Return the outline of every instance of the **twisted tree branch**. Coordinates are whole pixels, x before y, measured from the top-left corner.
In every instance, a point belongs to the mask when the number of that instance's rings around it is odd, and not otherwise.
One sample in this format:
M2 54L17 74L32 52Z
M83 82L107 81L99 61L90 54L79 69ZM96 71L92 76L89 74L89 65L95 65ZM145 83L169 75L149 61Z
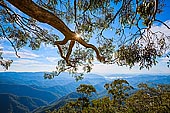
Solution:
M77 37L77 34L69 29L62 20L57 17L57 16L50 12L44 9L36 4L31 0L6 0L9 2L17 8L29 16L39 21L39 22L46 23L50 25L58 30L65 36L64 40L60 41L56 41L54 44L58 47L61 57L66 60L67 63L73 47L74 46L73 41L76 41L82 45L87 48L90 48L94 50L96 54L98 60L100 61L104 61L104 59L100 54L98 50L95 46L91 44L87 44L81 37ZM61 47L59 46L61 45L65 45L70 39L71 41L67 56L65 57L63 56Z

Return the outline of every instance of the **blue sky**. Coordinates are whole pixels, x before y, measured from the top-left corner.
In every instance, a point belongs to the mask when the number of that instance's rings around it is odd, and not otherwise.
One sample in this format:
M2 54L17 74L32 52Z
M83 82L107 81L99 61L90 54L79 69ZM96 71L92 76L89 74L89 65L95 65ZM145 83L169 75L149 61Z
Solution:
M40 49L38 50L34 50L34 51L27 47L22 48L18 53L21 57L22 58L17 58L10 44L10 43L5 40L1 40L0 44L0 48L3 48L4 51L3 56L7 59L12 59L13 61L12 65L11 66L8 71L27 72L34 72L43 71L41 72L50 71L54 71L58 60L60 60L60 57L57 51L57 48L49 45L42 45ZM170 74L170 68L167 67L167 63L166 62L170 59L164 58L160 58L158 64L150 69L149 72L147 69L139 70L139 68L140 67L136 66L131 69L130 69L127 67L122 67L115 65L110 65L102 64L96 61L93 67L93 69L91 73L101 74L105 75L112 74L137 74L135 73L140 74L146 73L149 74L154 74L163 73ZM163 20L161 21L166 22L170 27L170 17L169 13L170 9L170 6L167 5L165 8L165 12L160 15L158 15L158 19ZM156 25L154 25L152 29L155 31L161 30L161 31L170 36L170 30L169 30L164 26L160 24ZM4 71L5 70L1 67L0 66L0 71ZM168 3L166 0L167 4L170 4L168 0Z

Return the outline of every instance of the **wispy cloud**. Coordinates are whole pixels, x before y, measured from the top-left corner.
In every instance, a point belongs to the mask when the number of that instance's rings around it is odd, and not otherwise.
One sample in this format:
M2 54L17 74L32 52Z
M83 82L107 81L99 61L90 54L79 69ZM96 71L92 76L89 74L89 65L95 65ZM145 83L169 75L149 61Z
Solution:
M12 63L15 65L31 65L36 64L40 65L42 63L36 60L23 59L19 59L17 60L16 60Z
M100 64L96 64L93 66L92 73L100 74L101 75L106 76L104 75L117 74L163 74L167 73L170 74L170 70L164 63L163 67L161 63L159 64L156 65L158 66L154 66L148 70L149 69L144 69L140 70L138 66L131 67L133 68L131 70L129 67L123 66L119 66L115 64L110 65Z
M40 56L31 52L27 53L29 52L19 52L19 54L21 57L22 58L36 58Z
M18 60L14 60L14 61L10 67L9 70L6 71L10 71L23 72L38 72L43 71L41 72L54 71L55 69L55 64L47 64L47 63L42 61L38 61L35 59L36 60L30 59L16 59ZM5 71L1 68L0 66L0 71Z
M160 62L164 62L165 63L169 62L170 58L166 57L162 57L164 58L160 58Z
M23 51L22 52L18 52L18 55L22 58L36 58L40 56L31 52L27 52ZM11 57L16 57L16 55L14 51L5 51L4 49L3 54L4 56Z
M123 66L124 67L120 66L119 66L115 64L110 65L112 64L109 65L103 64L94 64L92 71L92 73L98 73L96 74L107 75L115 73L113 74L118 74L133 73L138 73L138 71L134 68L135 69L131 69L127 67Z
M48 61L53 63L60 59L59 57L46 57L46 58Z
M21 65L23 66L20 65L12 64L9 69L10 70L6 70L8 71L23 72L51 72L55 70L55 65L41 64L42 65L38 64L26 65ZM0 68L0 71L4 71L4 70Z
M161 32L165 34L163 35L170 36L170 29L168 29L165 25L161 24L162 25L153 25L151 29L152 29L152 31L156 32L160 31ZM160 58L160 64L162 62L163 63L168 62L170 59L170 58L165 57L161 57L163 58ZM167 39L165 39L166 43L167 48L169 46L170 48L170 37L167 37ZM168 20L164 22L167 26L170 26L170 20ZM170 49L169 49L165 51L165 55L166 54L170 52ZM161 37L161 34L160 35Z
M0 43L0 49L3 49L3 47Z
M157 26L159 25L153 25L151 29L153 30L151 31L158 32L159 31L163 33L168 36L170 36L170 31L165 25L161 24L162 25ZM164 22L166 25L170 26L170 20L168 20Z

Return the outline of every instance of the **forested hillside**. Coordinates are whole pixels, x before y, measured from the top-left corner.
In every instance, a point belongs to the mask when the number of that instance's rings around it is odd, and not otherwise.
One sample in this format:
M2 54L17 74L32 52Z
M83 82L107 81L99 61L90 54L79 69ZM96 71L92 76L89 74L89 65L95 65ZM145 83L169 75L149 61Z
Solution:
M85 78L83 80L76 82L75 79L66 73L62 73L57 79L57 77L51 80L45 80L43 77L44 73L14 73L12 72L8 73L0 73L0 100L3 107L3 113L7 113L6 110L11 110L16 113L21 110L23 113L31 111L37 113L44 113L49 110L53 111L54 109L59 110L63 109L67 106L70 101L81 103L81 99L84 94L80 92L77 92L77 88L82 84L92 85L95 89L97 91L87 98L90 103L96 102L101 106L103 106L102 103L98 103L100 101L108 101L111 106L114 106L114 103L111 103L113 98L111 93L108 94L108 92L105 87L106 82L108 85L119 78L126 80L133 89L129 90L128 93L129 94L128 98L129 102L135 101L132 103L128 103L129 105L134 106L138 106L143 107L135 102L139 101L134 99L139 98L141 102L146 102L141 99L148 98L154 98L160 100L156 96L160 97L160 92L163 99L162 101L168 102L169 96L169 91L170 77L168 74L154 75L143 74L143 75L114 74L105 76L95 74L91 74L85 75ZM143 91L149 92L154 94L154 97L147 97L146 95L143 97L140 96ZM156 88L156 84L168 86L169 87L162 87L162 93L157 89L151 89ZM139 89L138 84L140 83L144 83L148 84L149 88L141 86ZM87 106L93 109L92 103ZM137 109L136 107L132 109ZM155 101L157 100L152 100ZM167 106L169 105L164 105ZM72 109L74 108L69 108Z

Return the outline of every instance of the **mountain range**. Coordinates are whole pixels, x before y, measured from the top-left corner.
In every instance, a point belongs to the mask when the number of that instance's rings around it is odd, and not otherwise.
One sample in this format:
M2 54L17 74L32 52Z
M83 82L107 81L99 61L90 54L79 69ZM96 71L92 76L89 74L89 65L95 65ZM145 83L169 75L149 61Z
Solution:
M38 113L42 113L48 110L58 109L70 100L75 100L82 95L76 93L76 88L81 84L91 84L96 88L97 92L97 94L92 98L99 98L107 94L106 90L104 88L104 84L112 81L119 78L120 79L126 79L133 87L137 88L137 85L142 82L146 83L165 84L170 84L170 74L166 74L150 75L146 74L140 75L115 74L105 76L94 74L90 74L84 75L84 79L80 81L76 82L74 77L73 77L67 73L63 73L60 75L51 80L45 79L43 77L44 73L42 72L0 72L0 104L1 108L3 108L0 112L1 113L10 113L8 112L17 113L28 113L33 112Z

